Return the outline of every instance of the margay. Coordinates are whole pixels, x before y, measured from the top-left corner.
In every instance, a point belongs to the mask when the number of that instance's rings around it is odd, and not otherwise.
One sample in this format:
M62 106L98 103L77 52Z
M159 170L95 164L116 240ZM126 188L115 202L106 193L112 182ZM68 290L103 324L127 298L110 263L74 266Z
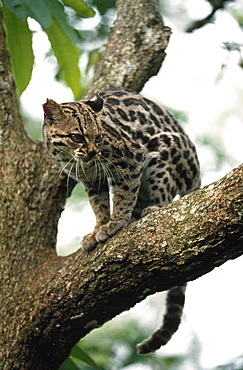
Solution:
M153 102L132 91L121 89L110 89L97 94L92 100L81 100L77 102L59 104L49 98L43 106L45 115L43 129L44 139L50 154L68 175L83 183L91 205L96 217L96 225L93 232L84 237L82 243L83 250L88 251L92 250L98 243L106 240L130 222L139 218L150 212L171 202L177 193L181 196L200 187L200 175L199 164L195 148L191 141L177 122L167 111ZM146 353L156 350L162 345L166 344L178 327L180 322L184 303L185 284L169 289L167 297L167 309L162 327L147 340L138 346L139 353ZM110 215L110 200L109 189L113 190L113 211Z

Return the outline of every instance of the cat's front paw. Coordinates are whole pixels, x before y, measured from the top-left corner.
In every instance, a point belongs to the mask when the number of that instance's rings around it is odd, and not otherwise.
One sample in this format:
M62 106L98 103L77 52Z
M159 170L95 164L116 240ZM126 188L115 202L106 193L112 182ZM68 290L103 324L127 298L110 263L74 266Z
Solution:
M149 206L145 208L142 212L141 217L143 217L149 214L149 213L156 212L154 211L159 210L160 207L156 206Z
M123 222L113 222L111 221L106 224L97 228L96 226L95 230L91 233L90 233L83 237L81 244L81 249L84 251L88 252L94 249L99 242L105 242L108 238L112 236L117 232L123 227L126 226L127 222L121 221Z
M83 237L81 244L81 249L86 252L88 252L94 249L98 243L95 237L96 233L95 231L91 233L90 233Z
M123 227L126 226L127 223L123 222L114 222L110 221L105 225L101 226L97 232L96 233L96 240L99 242L103 242L107 240L107 239L115 234Z

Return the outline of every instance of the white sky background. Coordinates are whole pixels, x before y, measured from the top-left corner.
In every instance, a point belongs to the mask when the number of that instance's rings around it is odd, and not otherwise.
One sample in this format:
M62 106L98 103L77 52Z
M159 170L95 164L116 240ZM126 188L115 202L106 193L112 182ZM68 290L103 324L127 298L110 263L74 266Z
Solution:
M238 65L239 57L236 51L230 54L221 47L223 42L243 42L242 33L237 25L229 15L219 11L215 22L191 34L182 33L180 28L166 20L166 24L173 28L173 32L163 67L158 76L151 78L143 90L144 95L160 103L175 109L184 111L188 114L189 122L186 127L187 131L193 140L199 134L210 131L223 138L226 153L230 154L234 159L234 165L241 164L243 156L243 114L241 109L243 97L243 71ZM202 344L199 368L203 369L219 365L243 353L243 297L242 293L243 263L243 257L236 260L227 262L221 267L189 284L187 291L184 320L179 330L165 348L160 350L160 354L172 354L185 351L192 340L194 333ZM48 97L60 102L71 101L73 97L69 89L54 81L54 72L53 67L45 58L45 53L49 47L47 39L43 33L38 31L34 37L36 64L31 83L21 98L22 105L27 114L37 118L42 117L42 105ZM59 253L63 254L67 253L63 248L67 243L76 238L76 243L73 247L78 247L82 236L92 230L94 223L94 217L88 205L80 215L76 210L70 209L64 212L59 225L58 245ZM154 328L160 325L161 319L160 307L156 304L158 313L152 317L150 304L141 303L138 307L132 310L137 317L143 308L141 316L144 320L148 319ZM192 18L199 19L208 14L210 8L202 1L201 6L194 0L187 0ZM198 145L198 152L203 172L207 169L214 158L213 154ZM211 183L230 171L231 167L227 165L217 173L210 171L204 174L203 185ZM216 82L221 67L229 57L222 79ZM39 29L35 24L31 22L32 27ZM195 364L186 369L195 369ZM124 319L127 314L123 314L120 319Z

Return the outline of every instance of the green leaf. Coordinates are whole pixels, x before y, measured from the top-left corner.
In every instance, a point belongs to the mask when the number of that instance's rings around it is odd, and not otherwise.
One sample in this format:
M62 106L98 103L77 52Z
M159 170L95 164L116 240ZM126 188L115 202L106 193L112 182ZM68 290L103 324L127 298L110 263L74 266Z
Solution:
M72 356L95 368L98 369L99 367L86 352L83 351L77 343L72 349L71 353L71 357Z
M84 18L87 18L92 17L95 15L95 11L87 5L84 1L80 0L63 0L64 5L70 7L80 16Z
M57 59L58 63L60 67L60 73L62 78L65 82L71 89L76 99L80 98L82 94L81 79L81 75L80 70L78 66L79 58L79 54L78 49L74 46L65 32L62 28L59 23L55 18L52 24L46 31L54 53Z
M47 2L52 14L53 20L55 22L59 24L59 26L65 34L73 44L75 46L77 42L77 34L76 30L69 25L66 18L65 9L64 7L59 1L55 0L44 0Z
M6 31L8 48L10 52L10 58L13 72L17 87L17 92L19 97L28 85L31 78L34 61L34 56L32 46L32 33L28 26L27 20L21 21L15 14L11 13L7 7L3 3L3 19Z
M75 30L68 24L65 12L65 8L61 2L57 0L37 0L39 1L31 0L3 0L3 2L9 10L13 13L22 21L29 17L35 19L41 26L45 30L50 27L54 19L58 22L60 26L69 38L71 42L75 45L77 41L77 35Z
M81 368L74 362L73 361L71 357L70 357L68 358L67 358L63 364L59 367L59 370L78 370Z
M48 28L51 25L52 21L52 16L49 7L46 2L45 0L39 0L35 1L31 0L21 0L24 7L25 7L29 10L28 15L29 16L34 19L41 25L44 30ZM55 0L51 0L50 2L51 2Z
M26 19L28 16L28 12L26 8L22 6L21 0L2 0L2 3L14 14L22 21L26 20Z
M3 0L3 2L9 10L13 13L22 21L26 20L29 16L37 21L42 27L44 29L48 28L51 25L52 21L52 16L48 6L48 3L46 3L46 0L40 0L36 1L30 0ZM58 1L56 0L51 0L54 1Z
M99 369L100 368L92 359L89 355L80 348L77 343L73 348L71 354L68 359L66 359L64 363L59 367L59 370L82 370L83 366L82 367L82 363L84 363L91 366L91 367L95 369Z

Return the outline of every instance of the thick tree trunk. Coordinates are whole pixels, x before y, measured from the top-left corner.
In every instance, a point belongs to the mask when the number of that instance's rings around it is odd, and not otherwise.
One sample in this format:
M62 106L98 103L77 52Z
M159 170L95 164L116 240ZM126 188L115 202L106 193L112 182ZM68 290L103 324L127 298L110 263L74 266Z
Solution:
M198 191L127 227L105 244L88 254L79 251L65 258L55 256L55 251L57 223L67 196L65 176L55 180L57 169L50 160L42 143L30 141L25 132L19 113L2 27L0 33L0 85L1 91L0 130L0 173L1 221L0 225L1 249L1 331L0 359L3 369L57 369L68 355L72 346L88 332L136 303L149 294L166 289L180 282L194 279L226 261L242 254L242 166L211 186ZM162 61L170 30L163 28L155 2L150 0L134 2L126 0L118 2L119 13L105 53L99 64L91 93L109 86L128 87L139 90L152 73L156 73ZM139 65L142 56L148 59ZM113 56L114 64L109 62Z

